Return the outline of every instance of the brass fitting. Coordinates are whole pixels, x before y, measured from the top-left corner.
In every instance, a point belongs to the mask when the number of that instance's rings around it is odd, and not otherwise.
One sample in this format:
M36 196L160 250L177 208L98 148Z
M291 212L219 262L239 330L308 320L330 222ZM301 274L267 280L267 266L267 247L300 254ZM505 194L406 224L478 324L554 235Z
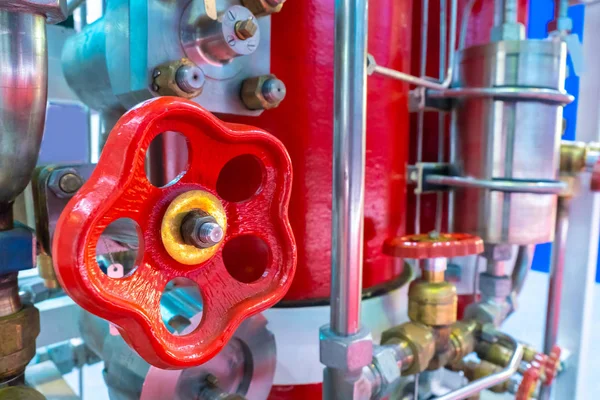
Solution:
M479 358L499 366L503 367L507 366L513 353L512 350L503 346L499 343L491 343L484 341L477 343L475 350ZM522 344L524 350L524 354L522 360L529 363L532 362L539 352L531 346L524 344Z
M174 96L189 99L195 98L202 93L205 80L205 76L201 69L188 59L184 58L182 59L165 63L158 66L154 69L152 77L153 78L151 87L154 92L161 96Z
M408 314L411 321L431 326L443 326L450 325L456 322L457 308L457 298L456 289L453 284L446 282L429 282L422 280L412 281L410 286L408 295L409 299Z
M285 84L273 75L263 75L247 79L243 82L240 95L243 103L249 110L266 110L278 107L285 97L286 93Z
M24 305L21 310L13 314L0 318L0 380L19 375L23 372L26 366L31 360L35 354L36 348L35 341L40 331L39 311L31 305Z
M495 373L499 372L503 368L483 360L478 363L471 361L464 364L461 368L469 381L472 381L483 378ZM510 380L506 380L488 389L493 392L498 393L504 393L510 390Z
M419 373L425 371L428 367L435 354L435 340L432 328L418 323L408 322L389 329L382 333L381 344L405 342L411 350L413 357L412 362L403 371L403 375L410 375Z
M44 281L45 287L49 289L56 289L60 287L53 265L52 257L44 253L40 253L37 257L37 267L39 275Z
M242 0L243 6L247 8L257 17L264 16L279 12L282 8L285 0Z
M476 335L478 327L478 323L474 321L459 321L454 324L451 331L450 340L453 354L449 361L449 363L457 362L475 350L476 342Z
M25 386L9 386L0 389L0 400L46 400L46 397L39 392L33 388Z
M560 148L560 170L561 174L574 175L580 172L585 168L588 149L587 144L583 142L569 141L562 141Z

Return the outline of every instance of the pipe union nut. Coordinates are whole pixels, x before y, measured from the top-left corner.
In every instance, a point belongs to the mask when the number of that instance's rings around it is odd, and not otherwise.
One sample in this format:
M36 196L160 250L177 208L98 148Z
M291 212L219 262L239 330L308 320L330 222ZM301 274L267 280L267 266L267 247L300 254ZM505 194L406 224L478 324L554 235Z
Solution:
M341 336L337 335L331 330L329 324L320 328L320 361L325 365L332 368L348 371L356 371L360 370L365 366L371 364L373 353L373 342L370 332L364 327L356 334L349 336Z
M375 346L373 353L373 363L378 371L382 381L381 384L383 391L379 393L379 397L384 397L394 391L396 385L399 381L401 376L401 370L396 359L396 353L392 348L383 346Z
M498 277L484 272L480 274L479 288L482 295L486 296L502 298L508 297L510 295L512 288L512 284L511 279L507 276Z
M435 354L435 340L431 328L421 324L412 322L408 322L387 330L382 333L381 344L391 343L395 343L399 340L405 341L409 346L412 352L414 358L411 364L403 373L403 375L413 375L425 371L428 367Z
M36 308L30 305L25 305L19 312L5 317L0 318L0 354L0 378L10 377L18 374L22 372L35 354L36 348L35 341L40 331L39 312Z
M484 246L484 251L480 256L485 257L488 261L507 261L511 259L512 255L512 245L508 244L489 244L485 243Z
M434 283L418 280L410 284L408 295L409 299L408 314L411 321L430 326L439 326L450 325L456 322L457 314L457 297L456 288L453 284L446 282L438 282Z
M264 16L279 12L282 8L285 0L242 0L243 6L247 8L257 17Z

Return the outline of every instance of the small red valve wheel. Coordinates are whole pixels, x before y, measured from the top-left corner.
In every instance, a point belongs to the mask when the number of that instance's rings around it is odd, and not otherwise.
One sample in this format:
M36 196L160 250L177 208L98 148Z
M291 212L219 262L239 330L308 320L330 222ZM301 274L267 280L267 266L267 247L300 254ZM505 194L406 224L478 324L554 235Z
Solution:
M462 233L441 233L434 232L427 234L416 234L388 239L384 244L383 250L385 254L396 257L411 259L448 258L472 255L481 253L484 249L482 239L476 236Z
M518 388L515 398L517 400L529 400L534 396L536 388L540 379L541 370L545 357L542 355L537 355L523 375L522 380Z
M296 264L296 248L287 214L292 178L291 162L283 145L269 133L247 126L224 123L191 101L168 97L161 97L143 103L124 115L111 132L92 176L71 200L59 218L53 242L53 256L58 277L64 289L81 307L115 324L126 341L149 363L163 369L187 368L204 363L220 351L243 320L273 305L281 299L291 284ZM110 223L121 218L129 218L138 223L140 240L135 272L121 278L112 278L103 273L96 261L96 246L103 231ZM186 278L198 285L203 298L202 322L191 333L181 336L172 335L163 323L159 306L161 296L168 282L177 278ZM186 171L173 183L161 188L153 186L147 179L144 168L146 152L153 138L166 131L179 132L187 138L189 159ZM253 159L257 173L256 190L241 199L240 190L248 185L244 163L236 163L241 159ZM257 256L265 263L258 276L252 269ZM222 181L223 174L233 175L233 181Z
M557 374L558 369L560 365L561 348L555 345L552 349L550 353L546 358L544 366L544 372L545 378L543 384L547 386L552 384Z

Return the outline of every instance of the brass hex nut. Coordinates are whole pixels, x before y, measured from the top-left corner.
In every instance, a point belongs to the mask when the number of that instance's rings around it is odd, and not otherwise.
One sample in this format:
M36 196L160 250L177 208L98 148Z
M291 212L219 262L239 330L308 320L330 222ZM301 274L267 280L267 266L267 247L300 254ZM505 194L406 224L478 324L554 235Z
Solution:
M151 87L154 92L161 96L174 96L189 99L195 98L201 94L203 90L203 84L205 78L203 73L198 73L198 80L201 84L198 89L188 90L189 86L184 86L177 82L178 75L177 74L180 68L187 67L197 69L199 68L194 63L184 57L183 59L165 63L158 66L154 69L152 77L152 83Z
M264 16L279 12L282 8L285 0L242 0L242 4L247 8L257 17Z
M278 107L285 95L285 87L282 82L277 79L275 75L264 75L246 79L242 85L241 93L240 93L242 101L247 108L251 110L266 110ZM265 94L265 87L268 81L272 82L276 81L283 86L282 96L272 97L269 99Z
M31 305L24 305L20 312L4 317L0 318L0 378L10 377L18 374L24 370L26 366L35 354L36 347L34 342L40 331L39 312L36 308Z
M435 353L435 341L433 331L430 327L418 323L408 322L387 330L382 333L381 344L392 343L397 343L399 340L407 342L412 352L413 358L412 363L405 370L403 367L403 375L410 375L419 373L425 371L433 358Z
M431 326L439 326L450 325L457 321L457 298L456 289L453 284L446 282L438 282L434 283L418 280L412 282L410 286L408 295L409 299L408 314L411 321Z

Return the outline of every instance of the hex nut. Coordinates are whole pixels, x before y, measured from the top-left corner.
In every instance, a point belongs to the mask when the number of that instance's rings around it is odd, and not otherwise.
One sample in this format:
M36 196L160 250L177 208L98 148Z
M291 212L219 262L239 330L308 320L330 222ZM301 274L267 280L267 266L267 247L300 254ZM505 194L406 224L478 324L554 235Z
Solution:
M512 290L512 284L511 279L507 276L498 277L484 272L480 274L479 287L481 294L485 296L496 297L508 297Z
M156 67L153 72L151 86L152 90L161 96L174 96L189 99L195 98L201 94L203 90L203 85L198 89L194 90L187 86L183 89L177 82L177 71L182 67L197 67L194 63L187 59L183 58L175 61L162 64Z
M360 330L357 334L350 336L338 336L330 329L329 324L320 328L320 359L323 364L332 368L348 371L356 371L371 363L373 352L373 342L370 332L364 328Z
M398 361L396 359L396 353L392 348L384 346L375 346L373 353L373 363L377 369L382 380L382 386L385 390L383 396L380 392L380 397L384 396L394 391L396 385L399 381L401 376L401 369L398 365Z
M484 246L484 252L480 255L485 258L489 261L507 261L511 259L512 255L512 245L508 244L488 244L487 242Z
M419 373L425 371L433 358L435 353L435 341L432 328L418 323L408 322L401 325L394 327L383 332L381 342L383 344L390 342L395 342L399 339L407 342L413 354L413 360L411 364L407 369L403 371L402 375L410 375Z
M499 326L503 320L506 312L505 307L494 302L482 301L481 302L469 304L466 309L464 315L464 319L469 320L474 320L482 324L491 324L494 326Z
M61 168L53 171L52 172L49 177L47 183L48 188L59 198L68 198L72 197L83 184L83 180L74 168Z
M4 317L0 318L0 354L0 378L10 377L18 374L22 372L35 354L36 348L35 341L40 331L39 311L34 307L30 305L24 305L20 312Z
M276 108L281 102L283 98L278 99L280 100L273 99L270 101L266 97L263 89L264 89L266 82L272 79L277 79L275 75L264 75L247 79L243 82L241 92L241 99L248 109L253 110L266 110Z
M274 13L278 13L282 8L285 0L242 0L243 6L247 8L257 17L266 16Z

